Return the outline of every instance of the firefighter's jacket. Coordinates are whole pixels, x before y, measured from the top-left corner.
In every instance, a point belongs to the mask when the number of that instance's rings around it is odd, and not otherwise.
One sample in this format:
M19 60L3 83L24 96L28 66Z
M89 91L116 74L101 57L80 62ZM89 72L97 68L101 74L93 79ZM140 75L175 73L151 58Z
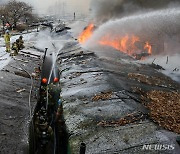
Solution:
M24 41L23 40L19 38L19 42L18 46L19 44L19 49L23 49L24 47Z
M17 50L18 52L18 45L15 41L12 45L12 50Z
M4 37L5 43L10 43L10 41L11 35L9 34L5 34Z

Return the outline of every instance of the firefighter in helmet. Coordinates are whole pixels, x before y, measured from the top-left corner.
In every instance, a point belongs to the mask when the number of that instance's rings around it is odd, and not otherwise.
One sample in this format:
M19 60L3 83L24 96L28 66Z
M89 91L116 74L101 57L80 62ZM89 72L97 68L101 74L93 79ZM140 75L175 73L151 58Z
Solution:
M53 132L52 127L48 125L47 118L43 117L45 116L40 116L37 124L36 131L38 139L40 142L41 146L44 146L48 144L50 140L54 139L53 138Z
M14 51L13 55L16 56L18 54L19 50L19 44L18 46L19 42L19 39L17 39L15 43L14 41L12 45L12 50Z
M45 108L43 107L41 107L39 111L35 114L35 125L37 126L40 122L40 117L42 117L42 115L45 119L47 116L47 112ZM46 120L47 120L47 119L46 118Z
M10 52L10 40L11 36L9 32L9 30L6 30L5 32L4 39L6 47L6 52Z
M23 49L24 48L24 44L23 37L22 34L19 38L19 50Z

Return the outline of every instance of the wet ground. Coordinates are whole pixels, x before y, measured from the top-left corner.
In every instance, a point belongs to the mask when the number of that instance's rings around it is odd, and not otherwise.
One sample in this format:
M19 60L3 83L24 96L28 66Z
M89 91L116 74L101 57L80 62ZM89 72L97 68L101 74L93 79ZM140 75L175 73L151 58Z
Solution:
M179 93L180 85L164 75L154 68L156 66L144 65L121 53L111 49L104 51L88 51L80 47L77 41L72 39L68 33L64 47L60 51L57 57L57 61L61 74L60 80L61 96L63 103L63 113L69 139L70 150L74 154L80 153L80 145L82 142L86 144L86 154L110 154L114 153L121 154L125 154L136 153L141 154L146 153L157 154L163 153L177 154L180 150L179 146L175 140L177 134L159 125L150 115L146 103L149 103L145 96L150 92L154 90L158 91ZM38 78L36 72L36 68L40 66L41 60L39 58L41 54L37 52L37 49L32 46L34 48L27 48L13 59L3 52L1 59L6 59L7 62L0 71L0 153L4 154L27 153L28 139L28 128L30 119L29 96L32 81L31 80L29 74L33 76L34 83L31 100L32 111L37 101L37 91L39 87ZM152 149L148 151L144 145L150 145ZM58 46L58 40L56 40L56 46ZM31 53L39 55L38 56L29 54ZM164 150L160 147L166 146ZM49 42L52 48L51 39ZM40 45L45 46L41 41ZM33 42L29 42L29 46Z
M87 51L74 42L66 44L64 48L60 53L58 57L62 73L61 74L61 85L62 91L61 96L63 100L64 115L68 132L70 135L69 140L71 149L73 154L77 154L80 149L80 145L82 142L86 144L86 154L100 154L104 153L109 154L116 153L120 154L141 153L163 153L179 153L180 149L175 140L176 134L171 131L166 130L155 123L149 115L149 111L145 106L141 98L142 95L149 91L156 90L170 92L180 90L180 85L162 74L151 66L139 64L138 61L135 61L131 58L117 51L111 49L107 52L103 51ZM160 145L167 146L172 146L173 149L170 148L165 150L155 148ZM152 150L143 149L143 145L152 145Z
M32 113L36 102L37 97L38 81L39 83L37 74L36 69L42 61L36 56L31 57L29 54L21 53L17 56L13 58L9 56L9 54L4 52L5 55L0 58L3 58L4 56L9 59L5 66L0 71L0 129L0 154L18 154L27 153L28 147L28 130L30 118L30 114L29 97L32 84L31 76L33 79L33 85L31 98L30 102ZM25 51L28 52L28 49ZM3 56L3 51L2 54Z

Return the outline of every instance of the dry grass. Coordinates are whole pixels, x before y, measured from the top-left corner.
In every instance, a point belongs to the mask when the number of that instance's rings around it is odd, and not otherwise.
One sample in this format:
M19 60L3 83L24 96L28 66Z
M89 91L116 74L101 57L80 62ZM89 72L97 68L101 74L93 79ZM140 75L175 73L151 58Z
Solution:
M168 78L164 77L163 78L152 76L148 76L143 74L137 73L129 73L128 76L129 79L135 80L141 83L142 83L154 86L167 87L171 87L169 88L173 87L172 84L172 83Z
M106 100L110 99L112 95L112 92L110 91L108 92L102 92L99 94L95 95L92 99L92 101Z
M106 127L109 126L123 126L127 124L136 123L137 123L146 119L147 117L148 116L140 112L135 112L130 114L129 114L125 116L124 117L119 119L120 120L113 121L107 122L109 121L102 121L97 124L97 125Z
M155 91L148 92L146 95L146 99L151 100L149 101L151 102L146 105L149 110L150 110L150 114L151 118L161 126L168 130L173 131L180 134L180 93L176 92L171 92L157 91L153 90ZM143 99L145 99L144 96Z

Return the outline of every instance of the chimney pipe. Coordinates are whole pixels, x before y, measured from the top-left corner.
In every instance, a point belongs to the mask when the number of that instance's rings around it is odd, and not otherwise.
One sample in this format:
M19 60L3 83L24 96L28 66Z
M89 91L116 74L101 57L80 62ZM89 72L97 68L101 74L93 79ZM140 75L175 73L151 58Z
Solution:
M78 154L85 154L86 148L86 144L85 143L81 143L80 148L80 153Z

